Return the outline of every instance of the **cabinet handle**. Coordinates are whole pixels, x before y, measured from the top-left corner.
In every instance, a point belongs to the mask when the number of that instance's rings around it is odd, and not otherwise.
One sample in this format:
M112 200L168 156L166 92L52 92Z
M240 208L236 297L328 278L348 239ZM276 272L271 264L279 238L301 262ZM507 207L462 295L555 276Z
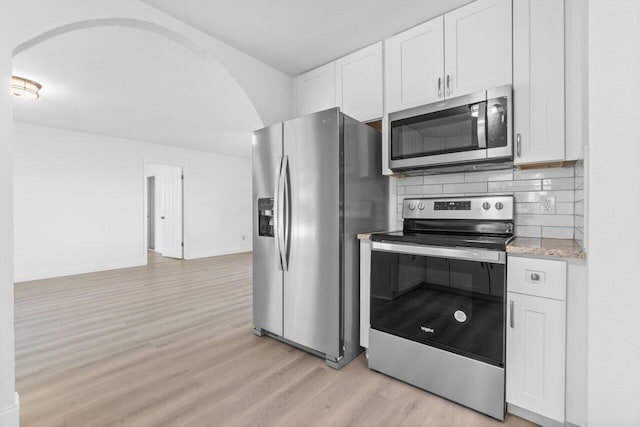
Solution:
M451 86L450 88L451 80L451 76L448 74L447 73L446 80L446 91L447 95L450 95L451 93Z
M514 328L514 302L512 299L509 304L509 308L510 312L509 317L510 328Z
M539 274L536 273L532 273L531 276L531 280L534 281L538 281L540 278Z
M440 77L439 76L437 80L438 93L438 97L439 99L442 95L442 78Z
M518 133L516 137L516 151L517 157L520 157L521 155L521 134Z

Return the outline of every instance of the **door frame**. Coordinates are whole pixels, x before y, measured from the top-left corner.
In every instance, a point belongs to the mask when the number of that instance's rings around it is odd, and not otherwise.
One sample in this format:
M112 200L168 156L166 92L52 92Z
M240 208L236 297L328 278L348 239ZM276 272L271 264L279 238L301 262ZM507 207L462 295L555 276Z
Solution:
M144 261L148 262L147 244L148 238L147 205L147 176L146 174L148 165L156 165L178 167L181 169L183 179L181 180L182 190L181 201L182 217L181 226L183 247L182 248L182 259L186 259L185 254L187 246L187 240L185 234L185 178L185 168L182 164L156 160L144 159L143 162L142 175L143 189L142 208L143 230L142 248ZM157 181L156 182L156 201L157 199Z
M156 196L155 185L156 187L156 176L146 176L145 172L146 186L146 194L145 198L146 202L146 213L145 218L147 222L145 229L147 232L147 250L155 250L156 246L155 236L156 234L155 214ZM153 186L153 193L149 192Z

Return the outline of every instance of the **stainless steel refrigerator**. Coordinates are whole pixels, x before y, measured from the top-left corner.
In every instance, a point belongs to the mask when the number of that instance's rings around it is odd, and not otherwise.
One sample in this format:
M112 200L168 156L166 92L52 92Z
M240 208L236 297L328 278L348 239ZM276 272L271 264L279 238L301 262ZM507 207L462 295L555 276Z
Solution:
M253 142L253 306L254 332L258 335L266 334L325 358L329 366L339 369L359 354L359 252L357 233L386 229L387 179L381 175L381 135L376 130L341 113L337 107L274 125L255 132Z

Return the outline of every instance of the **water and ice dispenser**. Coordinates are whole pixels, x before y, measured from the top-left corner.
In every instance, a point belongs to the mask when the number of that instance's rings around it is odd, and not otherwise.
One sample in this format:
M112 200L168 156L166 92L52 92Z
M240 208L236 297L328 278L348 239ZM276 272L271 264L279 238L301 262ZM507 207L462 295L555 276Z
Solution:
M258 235L268 237L274 237L274 198L258 198Z

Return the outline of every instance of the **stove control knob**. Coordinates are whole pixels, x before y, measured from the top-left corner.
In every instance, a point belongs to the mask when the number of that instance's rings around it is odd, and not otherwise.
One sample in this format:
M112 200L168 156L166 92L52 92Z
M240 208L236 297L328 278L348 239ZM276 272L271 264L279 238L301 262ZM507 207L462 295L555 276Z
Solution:
M409 209L411 210L415 210L415 206L416 207L414 203L410 203L409 205Z
M495 208L498 210L501 210L504 206L502 202L498 202L495 204Z
M485 210L489 210L491 206L489 202L485 202L482 204L482 208Z
M421 201L418 205L418 209L423 210L425 209L425 206Z

